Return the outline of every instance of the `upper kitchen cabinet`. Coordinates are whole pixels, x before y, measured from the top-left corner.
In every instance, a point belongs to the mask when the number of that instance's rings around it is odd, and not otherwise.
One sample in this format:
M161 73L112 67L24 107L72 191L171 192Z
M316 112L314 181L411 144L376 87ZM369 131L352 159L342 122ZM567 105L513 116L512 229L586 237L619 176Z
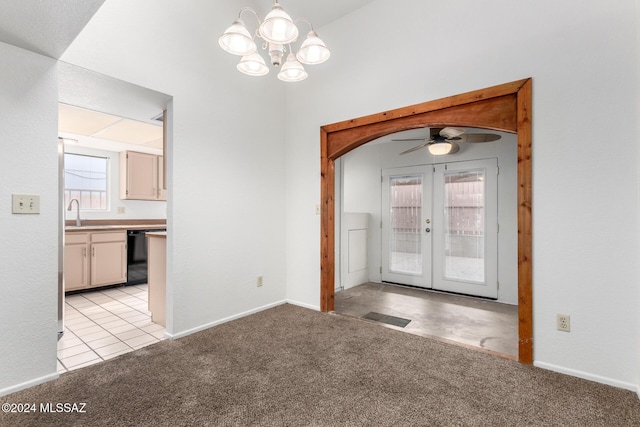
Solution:
M124 151L120 153L120 198L131 200L166 200L166 190L164 189L163 174L163 157L151 154L132 151Z
M167 200L167 194L165 178L164 167L164 160L163 156L158 156L158 182L159 200Z

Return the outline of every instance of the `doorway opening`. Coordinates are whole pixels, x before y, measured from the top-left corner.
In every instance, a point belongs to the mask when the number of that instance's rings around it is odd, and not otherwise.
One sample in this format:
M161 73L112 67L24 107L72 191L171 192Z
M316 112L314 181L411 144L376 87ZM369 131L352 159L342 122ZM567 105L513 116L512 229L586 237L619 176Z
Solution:
M518 360L523 363L531 364L533 360L532 319L532 271L531 172L531 78L505 84L368 116L321 127L321 296L320 306L322 311L334 311L335 239L335 161L343 155L360 146L379 137L400 131L435 126L441 127L452 126L476 127L517 134L518 154L517 182L518 250Z
M460 343L512 359L517 356L517 245L516 200L517 140L514 134L466 128L466 134L498 136L494 142L461 143L458 151L451 155L432 156L426 148L412 150L428 131L420 129L391 134L361 146L342 156L336 164L336 241L340 250L336 260L335 313L367 319L371 312L405 319L403 324L390 326L407 333ZM364 221L352 220L363 215Z
M62 373L106 360L164 339L165 333L164 316L151 317L148 282L146 278L147 245L131 244L140 232L166 230L167 216L167 188L170 184L166 171L167 158L171 152L172 97L164 94L66 63L59 62L59 160L74 156L74 162L59 161L59 205L61 213L59 247L59 311L58 372ZM144 261L144 278L140 278L137 268ZM102 169L96 171L93 160L99 160Z

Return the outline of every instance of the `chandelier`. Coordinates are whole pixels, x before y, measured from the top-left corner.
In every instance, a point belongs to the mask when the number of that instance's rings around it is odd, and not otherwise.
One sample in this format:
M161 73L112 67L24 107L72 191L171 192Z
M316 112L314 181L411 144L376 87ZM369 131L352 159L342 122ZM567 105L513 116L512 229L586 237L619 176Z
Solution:
M226 51L232 54L242 56L237 68L241 72L251 76L260 76L265 75L270 71L259 51L255 39L262 39L262 49L267 51L272 65L276 67L281 67L278 76L281 81L294 82L306 79L308 75L302 64L313 65L325 62L330 57L330 52L322 40L318 37L311 23L306 19L302 18L295 20L305 22L309 25L310 31L295 55L290 45L297 40L299 31L291 17L283 10L278 1L274 0L272 10L268 13L263 21L253 9L246 7L240 10L238 17L219 39L220 46ZM252 37L241 18L243 12L248 12L254 15L257 19L259 26ZM286 59L282 65L285 52L288 52Z

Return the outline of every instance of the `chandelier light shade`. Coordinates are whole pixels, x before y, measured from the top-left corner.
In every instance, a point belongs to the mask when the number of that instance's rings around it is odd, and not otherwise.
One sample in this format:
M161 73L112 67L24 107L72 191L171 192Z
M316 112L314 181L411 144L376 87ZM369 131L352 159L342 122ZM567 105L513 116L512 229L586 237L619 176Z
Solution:
M268 42L283 44L287 44L295 41L298 36L298 29L291 18L282 8L276 0L271 11L267 16L259 27L259 32L262 38Z
M439 141L432 144L428 145L428 149L431 154L434 155L445 155L451 152L452 148L452 144L450 142L444 141Z
M242 20L236 19L233 23L219 39L219 44L223 49L231 54L245 56L253 53L257 51L257 47L250 34L246 28Z
M330 52L322 40L317 35L315 31L311 30L302 44L296 56L299 61L304 64L314 65L322 63L329 59Z
M307 78L308 74L304 69L302 65L298 61L294 55L290 53L288 56L286 61L278 75L278 78L283 81L290 82L294 82L301 81Z
M263 58L257 53L253 53L245 56L243 56L236 68L243 73L252 76L260 76L268 74L269 70Z
M261 76L269 73L269 68L258 50L257 39L262 39L262 50L267 52L272 66L277 67L283 66L278 74L279 79L288 82L294 82L306 79L308 75L302 64L309 65L315 65L325 62L330 56L330 51L316 33L311 22L304 18L300 18L294 21L281 7L278 0L274 0L272 9L263 21L253 9L247 7L242 8L230 27L219 37L219 44L225 51L242 57L237 67L240 72L252 76ZM296 23L301 21L306 22L310 28L306 38L296 53L291 45L296 42L299 34L299 30ZM246 12L251 13L256 19L258 24L253 37L240 17ZM282 65L285 54L287 59Z

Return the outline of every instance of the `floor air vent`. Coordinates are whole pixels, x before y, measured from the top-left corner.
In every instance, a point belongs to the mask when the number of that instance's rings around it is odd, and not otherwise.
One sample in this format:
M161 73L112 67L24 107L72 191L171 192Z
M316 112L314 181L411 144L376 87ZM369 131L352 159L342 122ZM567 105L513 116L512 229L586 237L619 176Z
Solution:
M370 312L363 316L361 316L365 319L372 320L391 325L404 328L408 324L412 321L411 320L375 312Z

